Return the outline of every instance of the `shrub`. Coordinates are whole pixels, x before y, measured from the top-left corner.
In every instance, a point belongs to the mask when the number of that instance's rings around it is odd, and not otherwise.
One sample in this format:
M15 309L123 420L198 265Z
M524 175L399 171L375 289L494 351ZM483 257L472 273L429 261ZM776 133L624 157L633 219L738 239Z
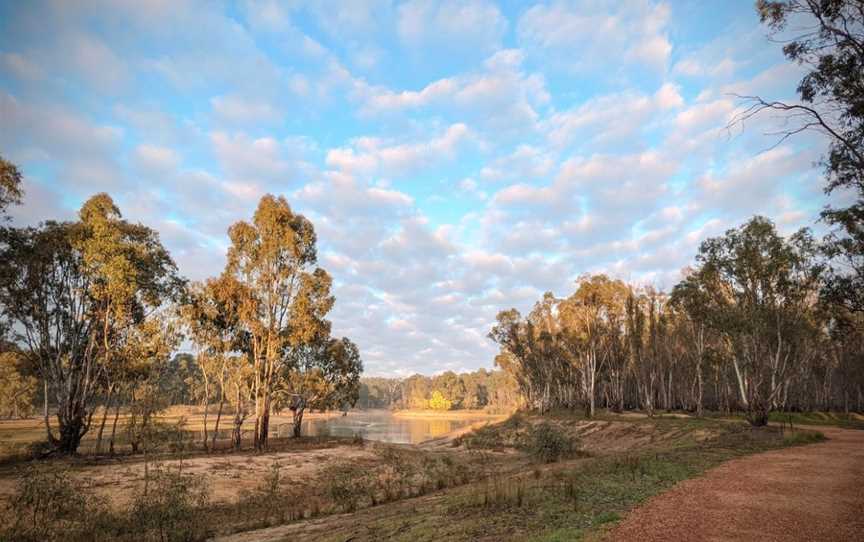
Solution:
M179 471L157 466L149 475L147 490L138 495L132 504L130 515L130 523L133 531L139 533L139 540L152 539L162 541L179 541L202 540L206 538L208 533L199 517L201 511L209 501L209 488L201 479L185 476Z
M92 495L87 488L70 477L69 468L62 464L48 467L41 465L29 465L20 472L16 490L9 502L8 516L15 519L7 525L0 528L0 540L33 541L73 541L112 540L111 526L114 522L104 501Z
M359 507L363 498L370 498L373 504L376 502L374 493L375 489L368 471L361 467L348 463L341 463L334 466L328 470L324 480L328 495L338 507L347 512L353 512Z
M14 518L14 523L8 527L3 538L14 540L55 540L58 532L72 528L79 521L86 504L83 494L75 489L68 475L68 468L47 468L39 466L29 466L22 469L14 495L10 503L10 516Z
M523 446L530 455L538 461L546 463L555 462L574 453L574 444L571 438L567 436L553 426L547 423L541 423L534 427L528 435Z

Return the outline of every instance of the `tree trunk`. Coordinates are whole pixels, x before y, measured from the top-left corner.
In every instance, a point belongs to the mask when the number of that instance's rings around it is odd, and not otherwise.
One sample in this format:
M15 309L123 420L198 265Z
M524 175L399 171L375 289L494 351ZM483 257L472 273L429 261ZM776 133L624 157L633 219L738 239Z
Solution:
M204 408L203 419L203 442L202 442L204 450L207 451L208 445L208 429L207 429L209 402L209 382L207 373L203 368L203 362L200 364L203 377L204 385L204 393L203 404Z
M60 437L57 441L55 446L58 452L65 455L72 455L76 454L82 437L85 432L85 424L84 417L79 414L65 421L60 428Z
M211 446L211 450L215 450L216 445L216 441L219 429L220 422L225 402L225 397L223 391L220 402L212 438Z
M697 417L703 417L703 391L704 387L701 363L701 360L697 365L696 369L697 373L697 384L696 407L696 413Z
M109 394L104 405L102 418L98 432L97 436L97 440L95 449L97 454L101 454L101 449L103 437L104 429L106 424L109 408L110 410L110 403L113 398L109 390Z
M293 434L294 438L299 438L301 435L303 415L304 415L304 406L299 406L293 410Z
M43 414L45 427L48 441L52 446L56 444L57 440L54 436L50 426L48 397L48 383L47 378L43 378L43 392L44 396L43 405Z
M115 410L110 439L109 444L109 455L114 455L115 451L115 438L118 421L119 418L120 402L118 399L115 405Z
M241 446L243 416L242 403L242 397L240 387L241 386L237 385L237 399L232 436L232 444L235 450L239 450Z

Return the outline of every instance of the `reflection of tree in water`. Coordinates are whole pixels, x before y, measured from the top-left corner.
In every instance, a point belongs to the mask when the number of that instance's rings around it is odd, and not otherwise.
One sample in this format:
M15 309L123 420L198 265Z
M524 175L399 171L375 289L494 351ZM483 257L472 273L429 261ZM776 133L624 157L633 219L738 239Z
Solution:
M443 435L452 431L453 420L443 419L434 419L429 421L429 433L430 437L437 437Z
M352 412L346 417L338 417L323 419L304 420L302 434L310 436L321 436L326 435L344 437L349 437L355 434L362 434L366 439L387 442L416 444L432 438L437 438L469 424L470 420L446 418L418 419L400 419L393 416L389 413L383 414L377 413Z

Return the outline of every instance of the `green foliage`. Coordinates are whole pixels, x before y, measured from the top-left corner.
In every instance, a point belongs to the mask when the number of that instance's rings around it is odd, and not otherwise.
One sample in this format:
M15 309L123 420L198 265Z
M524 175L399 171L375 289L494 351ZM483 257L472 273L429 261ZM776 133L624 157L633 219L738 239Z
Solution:
M794 431L785 432L783 438L784 444L788 446L816 443L825 441L826 439L823 433L817 431L807 430L796 430Z
M365 468L349 463L340 463L328 469L324 480L328 495L338 508L347 512L353 512L365 502L376 503L373 477Z
M11 417L27 417L33 412L33 401L38 385L37 379L22 372L21 365L23 358L18 352L0 352L0 416Z
M131 525L139 534L141 540L175 541L204 540L209 533L206 522L201 521L201 512L209 501L209 489L202 478L183 474L180 470L159 467L150 471L147 488L134 499L130 511Z
M520 447L532 425L525 421L523 415L517 412L502 423L486 425L478 428L467 434L455 439L454 443L464 444L468 449L496 449L506 447Z
M544 463L549 463L556 462L564 458L571 456L576 450L573 440L553 425L544 422L536 425L532 429L528 434L522 446L535 460Z
M823 298L854 312L864 312L864 194L864 99L861 90L864 86L864 12L859 1L839 0L812 1L796 0L776 1L758 0L757 8L761 21L768 26L772 35L782 35L783 53L791 61L808 69L796 88L802 103L788 103L752 98L753 104L742 119L763 111L782 112L791 124L784 137L806 130L815 130L828 137L828 149L822 160L827 179L826 193L844 189L852 193L854 197L839 200L850 203L845 207L827 207L822 214L823 220L836 228L826 237L825 252L837 263L828 275L822 291Z
M9 205L16 204L20 204L23 196L22 181L22 175L19 169L12 163L4 159L0 155L0 219L5 218L5 212Z
M20 472L16 491L11 500L10 516L14 521L3 535L12 540L33 541L72 539L80 539L88 529L88 521L100 513L105 504L86 493L69 477L69 469L63 466L48 467L34 464L26 467Z

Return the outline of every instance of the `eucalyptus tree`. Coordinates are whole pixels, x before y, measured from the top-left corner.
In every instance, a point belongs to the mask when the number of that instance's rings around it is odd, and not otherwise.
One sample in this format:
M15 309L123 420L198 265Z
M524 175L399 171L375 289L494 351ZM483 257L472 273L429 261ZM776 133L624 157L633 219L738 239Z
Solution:
M279 393L280 399L293 412L293 435L298 438L301 434L303 417L306 409L310 408L323 410L337 408L352 407L359 398L360 376L363 370L358 347L347 338L338 339L320 336L313 340L291 348L289 356L289 363L284 366L283 386Z
M313 313L326 313L333 304L330 295L312 299L300 294L321 271L317 268L316 235L312 223L302 215L294 213L285 198L266 195L261 199L251 222L240 221L230 227L229 236L231 241L225 273L243 286L246 296L239 308L241 329L248 335L247 347L253 367L252 393L255 405L255 425L254 442L257 449L266 447L269 430L269 419L273 403L273 394L288 357L285 353L287 349L302 343L301 337L307 336L314 331L307 329L304 322L293 322L295 316ZM305 306L309 303L322 303L317 306Z
M706 313L709 324L727 344L741 402L747 411L748 420L754 425L764 425L796 368L814 353L808 342L814 332L811 307L818 291L822 267L816 260L817 246L807 230L801 230L786 239L777 234L773 223L762 217L755 217L741 227L727 231L724 236L709 239L702 243L697 258L697 268L688 280L697 281L703 291L708 293Z
M691 269L686 269L684 278L673 288L670 303L683 317L682 325L679 329L683 334L690 346L688 350L694 377L693 384L695 409L697 416L702 416L704 399L704 368L708 359L708 352L710 345L709 310L711 298L705 283L699 280L698 276L693 273Z
M840 199L848 204L842 207L826 207L821 218L836 228L826 239L826 250L835 261L835 266L829 270L822 293L824 297L853 311L864 312L864 191L864 0L759 0L755 5L761 21L768 26L771 37L778 37L783 44L783 53L791 61L803 67L805 72L797 87L798 101L780 101L758 96L744 96L747 105L732 122L742 123L763 112L785 116L785 127L781 134L782 140L805 131L819 133L828 140L828 148L822 160L827 180L825 192L843 191L852 196Z
M5 215L7 208L11 205L21 203L23 195L22 182L23 178L21 173L17 166L6 160L0 154L0 219L9 219Z
M538 331L534 322L523 318L517 309L501 311L497 316L497 322L488 335L489 338L499 345L500 351L495 358L495 364L513 377L529 408L536 408L543 412L549 407L549 391L552 384L548 382L548 377L552 372L548 367L557 356L544 354L551 354L551 341L540 337L544 333L548 338L549 332Z
M75 222L48 222L38 227L4 230L0 259L6 263L0 270L0 305L5 316L14 323L14 336L24 354L43 380L46 392L52 392L57 406L58 436L51 430L46 409L45 426L49 442L61 453L74 453L89 428L95 402L100 394L106 371L118 361L120 339L124 331L143 322L148 315L178 293L182 287L175 265L152 229L125 221L109 196L99 193L84 203Z
M639 402L649 416L653 416L656 408L656 388L659 380L660 348L660 337L663 332L661 321L664 299L662 295L650 288L645 288L637 292L632 287L625 303L626 332L631 373L635 379Z
M613 280L604 275L580 276L576 292L558 304L557 311L561 332L571 358L570 363L574 365L579 373L582 393L587 417L593 417L595 412L596 390L600 372L615 354L620 354L617 341L624 322L624 312L628 291L627 286L619 280Z
M208 445L208 425L209 403L211 395L211 383L217 385L219 402L211 446L215 447L224 406L228 400L230 371L237 368L231 359L232 353L238 351L242 345L243 336L241 332L240 311L241 305L248 296L232 276L221 276L191 285L187 298L178 310L188 335L198 350L197 365L202 377L203 387L201 394L204 407L203 426L203 443L205 450Z

